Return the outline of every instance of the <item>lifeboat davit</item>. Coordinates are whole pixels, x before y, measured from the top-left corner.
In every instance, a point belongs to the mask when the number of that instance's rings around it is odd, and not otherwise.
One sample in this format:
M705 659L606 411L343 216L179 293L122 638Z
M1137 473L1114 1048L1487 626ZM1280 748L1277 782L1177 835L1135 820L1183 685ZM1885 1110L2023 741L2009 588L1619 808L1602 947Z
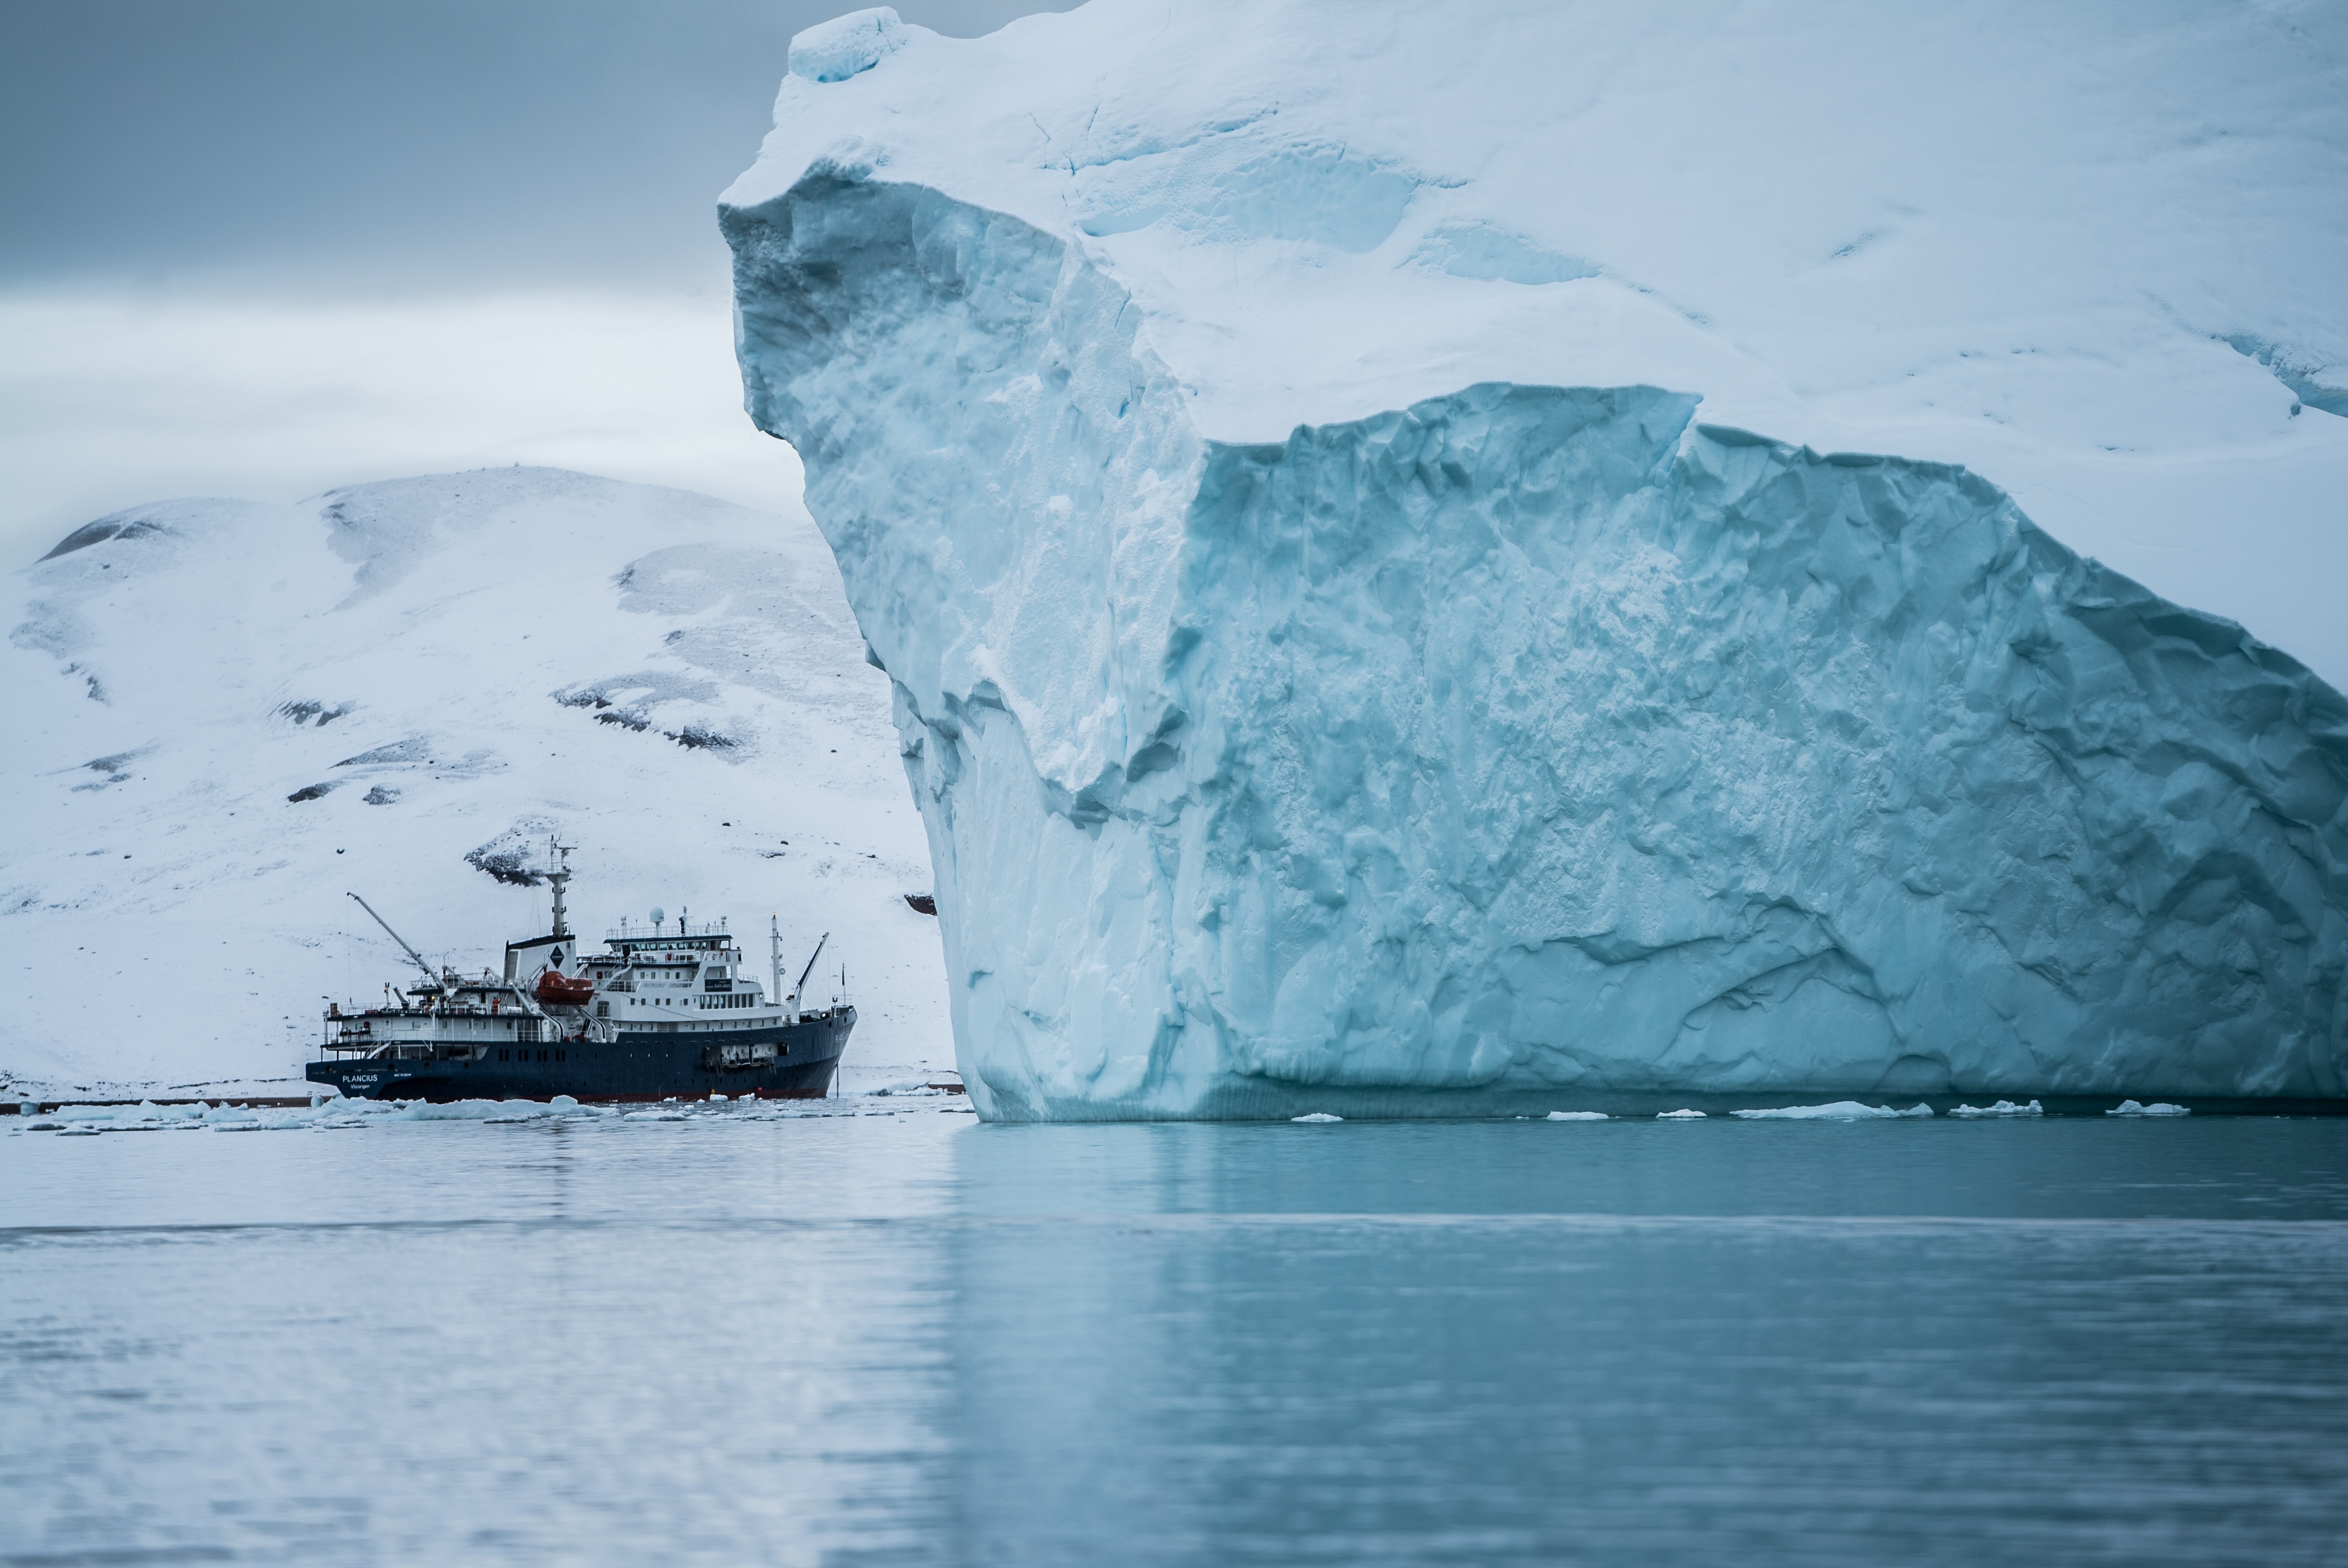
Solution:
M555 970L550 969L541 974L536 986L536 997L541 1003L551 1005L582 1005L592 998L595 988L592 979L568 977Z

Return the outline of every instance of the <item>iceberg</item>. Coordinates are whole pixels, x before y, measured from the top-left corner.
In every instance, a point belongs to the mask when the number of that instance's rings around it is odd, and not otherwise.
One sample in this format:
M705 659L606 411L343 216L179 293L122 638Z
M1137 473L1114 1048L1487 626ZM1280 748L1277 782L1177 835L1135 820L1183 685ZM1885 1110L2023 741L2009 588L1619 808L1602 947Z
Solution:
M1538 1114L1560 1096L1626 1112L1720 1101L2106 1093L2339 1097L2348 1056L2348 702L2296 658L2061 543L1973 464L2004 463L2054 497L2038 450L2085 448L2043 411L2019 445L1974 437L1898 401L1859 303L1830 342L1808 343L1785 286L1704 278L1743 336L1632 273L1657 239L1611 209L1584 225L1509 160L1515 108L1529 146L1559 148L1538 74L1416 82L1471 27L1411 13L1333 69L1330 6L1095 6L958 42L868 12L797 46L765 150L719 208L736 262L736 345L750 418L796 447L872 662L888 673L904 764L929 838L959 1068L989 1119ZM2159 412L2105 407L2163 441L2257 426L2322 474L2348 477L2348 439L2210 327L2033 297L2183 377ZM2300 310L2292 365L2339 358L2318 282L2293 262L2238 313ZM1920 264L1906 284L1982 333L2020 331L2013 307ZM1531 58L1568 58L1602 18L1567 7L1499 30ZM1816 261L1877 277L1909 220L1891 218ZM1841 125L1800 149L1810 180L1873 153ZM2002 198L1951 196L1941 226L2011 222ZM1828 449L1853 430L1911 433L1910 456ZM2010 148L1986 162L2013 178L2060 180ZM2065 251L2056 271L2086 288L2098 261ZM1890 26L1843 51L1914 49ZM2018 349L1993 371L2020 408ZM2081 398L2123 396L2081 369ZM2062 484L2097 482L2077 454Z
M1903 1111L1885 1105L1868 1105L1852 1100L1824 1104L1734 1110L1730 1114L1737 1119L1849 1122L1891 1119L1931 1119L1934 1114L1929 1105L1920 1103Z

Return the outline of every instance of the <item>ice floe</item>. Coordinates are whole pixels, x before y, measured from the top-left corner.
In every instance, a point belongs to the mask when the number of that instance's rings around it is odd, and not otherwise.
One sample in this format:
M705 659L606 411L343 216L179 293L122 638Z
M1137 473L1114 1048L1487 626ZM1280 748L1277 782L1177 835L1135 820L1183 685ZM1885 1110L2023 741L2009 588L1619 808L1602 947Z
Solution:
M1905 1110L1849 1101L1766 1109L1741 1109L1730 1112L1735 1117L1746 1120L1849 1121L1896 1119L1926 1119L1935 1114L1928 1104L1919 1103Z

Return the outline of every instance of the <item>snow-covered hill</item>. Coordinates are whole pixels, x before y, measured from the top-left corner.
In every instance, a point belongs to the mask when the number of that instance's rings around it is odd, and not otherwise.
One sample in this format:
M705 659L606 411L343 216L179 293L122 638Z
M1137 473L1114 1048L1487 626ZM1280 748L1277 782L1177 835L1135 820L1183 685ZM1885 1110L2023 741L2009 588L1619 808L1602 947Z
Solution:
M591 934L654 907L732 920L763 970L770 912L799 953L827 928L863 1016L847 1072L910 1071L950 1054L935 922L903 901L931 886L924 841L898 760L886 679L868 665L830 555L805 516L772 517L686 493L549 469L505 468L356 486L294 507L183 499L126 510L76 531L38 563L0 580L7 742L0 764L0 971L15 983L0 1015L0 1074L15 1082L181 1082L297 1073L324 997L368 998L403 973L397 952L345 893L355 889L433 958L477 966L505 938L543 928L547 892L523 880L550 832L577 845L573 917Z

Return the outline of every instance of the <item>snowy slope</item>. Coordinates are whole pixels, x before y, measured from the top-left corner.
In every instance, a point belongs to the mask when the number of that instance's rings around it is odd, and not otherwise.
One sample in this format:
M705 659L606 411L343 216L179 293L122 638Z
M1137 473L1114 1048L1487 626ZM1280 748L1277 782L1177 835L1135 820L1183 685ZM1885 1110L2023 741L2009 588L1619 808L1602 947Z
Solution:
M800 36L761 159L726 196L747 409L797 447L861 628L887 670L935 867L959 1053L983 1112L1021 1117L1491 1112L1554 1096L2028 1091L2341 1095L2348 1071L2348 726L2336 508L2348 482L2348 335L2339 292L2348 135L2334 12L2029 9L1105 4L963 44L867 12Z
M826 928L864 1017L849 1058L851 1073L943 1059L947 1036L934 923L902 902L931 885L921 830L904 794L884 678L868 665L829 553L804 515L781 518L680 492L551 469L504 468L355 486L294 507L190 499L130 509L69 535L46 559L0 579L0 674L10 736L0 774L0 948L15 993L0 1011L0 1071L18 1081L186 1081L296 1072L324 996L369 998L403 970L392 946L344 894L356 889L427 953L469 967L493 961L499 942L542 928L547 892L516 882L550 830L578 845L572 916L591 934L653 907L731 921L764 972L770 912L800 954Z

